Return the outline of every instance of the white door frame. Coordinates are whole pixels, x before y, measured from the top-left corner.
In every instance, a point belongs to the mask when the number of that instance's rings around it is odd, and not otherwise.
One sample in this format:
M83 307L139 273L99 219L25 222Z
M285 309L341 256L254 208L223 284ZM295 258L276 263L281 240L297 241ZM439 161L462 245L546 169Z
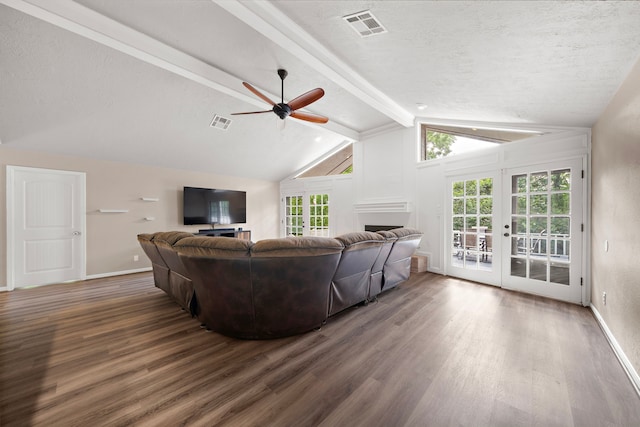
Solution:
M58 170L7 165L6 178L6 220L7 252L6 264L7 286L0 289L10 291L15 288L15 273L16 269L15 262L15 233L14 226L16 219L14 214L15 210L16 195L14 191L15 187L15 176L16 172L23 172L46 173L64 175L76 175L80 180L80 195L75 211L78 218L78 227L81 234L77 238L81 240L81 251L80 255L81 261L79 267L80 270L78 280L84 280L86 277L86 174L82 172Z

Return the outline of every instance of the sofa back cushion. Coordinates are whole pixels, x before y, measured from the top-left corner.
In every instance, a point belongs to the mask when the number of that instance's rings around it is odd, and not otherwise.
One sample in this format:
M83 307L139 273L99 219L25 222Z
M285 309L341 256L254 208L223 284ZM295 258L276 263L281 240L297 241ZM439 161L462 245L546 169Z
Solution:
M251 242L227 237L215 237L197 236L182 239L174 245L193 283L199 308L199 320L209 328L220 333L241 338L255 338L255 318L253 310L250 257Z
M251 253L252 257L267 257L271 258L278 257L301 257L341 253L344 247L338 240L332 238L320 237L288 237L286 238L260 240L251 247Z
M410 228L399 228L397 229L389 230L389 232L394 234L398 239L395 241L387 262L393 262L402 259L410 258L414 253L418 246L423 235L422 231Z
M160 253L156 245L153 240L155 234L139 234L137 238L143 250L150 260L152 264L152 268L155 286L162 289L166 292L170 292L169 283L169 278L170 270Z
M143 250L153 264L157 264L166 268L168 267L159 252L156 245L153 240L156 233L152 234L143 233L137 235L137 239Z
M335 239L319 237L290 237L288 238L263 240L256 243L251 249L251 272L255 313L256 329L259 336L264 338L291 335L308 331L321 326L327 317L330 283L339 261L344 245Z
M390 289L409 278L410 274L410 269L411 257L416 250L421 240L423 234L419 230L408 228L400 228L398 229L389 230L390 233L394 234L397 238L392 247L383 268L383 276L382 291Z
M340 241L344 246L342 257L335 275L333 279L338 279L350 276L356 273L367 271L370 275L370 271L385 241L384 237L376 233L366 232L357 232L349 233L336 237L336 240Z
M195 236L191 233L182 231L168 231L164 232L158 232L154 234L154 241L157 243L161 242L162 243L171 246L180 240L186 237L191 237Z
M368 299L370 282L371 270L385 242L385 238L378 234L364 231L366 232L354 232L341 235L335 238L343 243L345 247L337 269L332 279L329 310L329 316Z
M177 231L170 231L166 232L159 232L154 234L153 240L169 269L185 277L188 277L184 267L173 247L175 243L184 238L193 237L192 233Z
M250 250L253 245L251 241L225 237L192 236L180 240L172 247L181 254L189 256L212 257L231 258L250 257Z

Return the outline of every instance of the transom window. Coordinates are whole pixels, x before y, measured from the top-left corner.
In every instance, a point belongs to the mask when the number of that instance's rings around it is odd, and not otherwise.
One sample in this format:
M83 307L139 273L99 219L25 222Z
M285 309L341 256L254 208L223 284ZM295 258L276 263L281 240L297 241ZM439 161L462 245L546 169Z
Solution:
M494 147L498 144L507 143L541 134L540 132L520 130L504 130L490 129L468 128L422 124L421 127L420 146L421 158L422 161L442 158L473 151Z

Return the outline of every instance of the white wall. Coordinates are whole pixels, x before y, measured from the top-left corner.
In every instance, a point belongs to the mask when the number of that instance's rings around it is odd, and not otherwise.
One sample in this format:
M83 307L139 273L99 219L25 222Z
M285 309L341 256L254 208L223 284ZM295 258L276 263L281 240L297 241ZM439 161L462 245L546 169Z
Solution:
M396 128L391 130L366 137L354 144L354 199L356 204L376 205L368 212L356 214L356 230L363 230L365 225L398 225L406 227L416 227L415 207L416 183L416 142L414 128ZM407 204L407 210L389 208L384 204L398 202Z
M312 191L326 192L330 194L330 213L331 235L335 236L354 231L363 231L365 225L397 225L411 227L416 227L414 203L416 163L414 129L398 128L354 143L353 174L310 178L288 179L281 182L280 187L281 195ZM355 213L354 205L361 203L381 203L399 201L408 202L411 207L411 211L399 213Z

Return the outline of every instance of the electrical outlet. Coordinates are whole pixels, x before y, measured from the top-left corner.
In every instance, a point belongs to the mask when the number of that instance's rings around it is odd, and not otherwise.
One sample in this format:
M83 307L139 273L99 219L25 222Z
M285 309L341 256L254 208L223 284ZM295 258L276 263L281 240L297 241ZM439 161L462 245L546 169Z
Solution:
M136 262L140 261L139 260L139 256L138 255L134 255L133 257L133 261Z
M607 297L606 292L603 292L602 295L603 305L606 305L607 303Z

